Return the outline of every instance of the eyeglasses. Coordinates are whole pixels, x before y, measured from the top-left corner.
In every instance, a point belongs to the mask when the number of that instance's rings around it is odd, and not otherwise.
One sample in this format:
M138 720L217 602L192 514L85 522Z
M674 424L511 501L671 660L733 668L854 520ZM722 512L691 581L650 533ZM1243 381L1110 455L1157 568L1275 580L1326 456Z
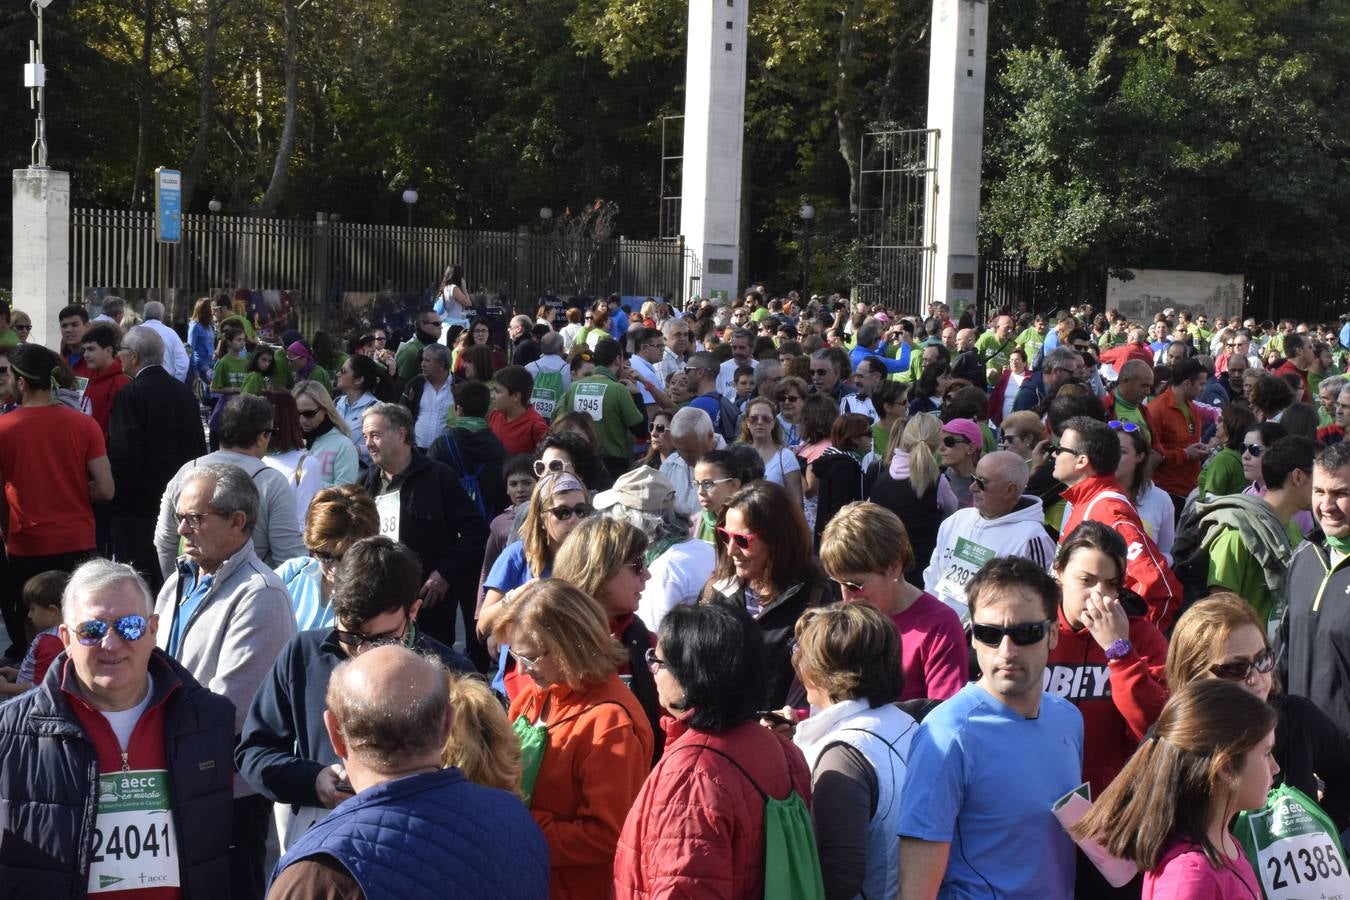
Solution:
M397 643L403 641L411 624L411 619L405 619L403 623L398 629L386 632L374 634L367 634L357 631L345 630L339 627L335 627L334 632L338 642L351 647L359 647L363 645L379 646Z
M522 670L537 670L541 660L549 654L546 651L533 658L522 655L508 648L508 652Z
M989 487L990 479L986 477L976 475L972 477L972 487L977 487L982 491L986 491Z
M1253 670L1262 674L1267 674L1274 670L1276 659L1271 649L1265 649L1251 660L1237 660L1232 662L1212 665L1208 668L1212 674L1221 679L1235 681L1246 681L1250 676Z
M854 593L860 593L863 589L867 579L861 582L856 582L834 578L830 579L842 588Z
M190 530L195 531L199 530L204 520L210 516L214 515L218 515L223 518L224 514L213 511L209 511L205 513L179 513L175 512L175 518L179 526L186 524Z
M1035 644L1044 638L1050 626L1054 624L1050 619L1036 622L1017 623L1008 627L971 623L971 631L974 639L987 646L998 647L1006 635L1017 646L1029 646Z
M826 376L832 374L833 369L823 368L811 368L809 373L813 376L819 375L822 376Z
M645 652L644 657L650 672L654 675L661 669L669 667L668 663L657 655L655 648L648 648Z
M1114 430L1121 430L1128 434L1134 433L1140 430L1140 426L1136 423L1132 422L1117 420L1112 420L1107 423L1110 428Z
M1081 454L1081 452L1073 448L1067 447L1057 444L1051 443L1047 448L1048 453L1053 456L1066 452L1076 456Z
M758 540L758 536L751 532L734 532L718 526L715 530L718 539L729 546L734 545L737 549L748 550L754 542Z
M311 419L322 414L323 410L320 408L313 408L315 409L298 410L300 416L305 419Z
M1255 444L1248 444L1243 447L1244 453L1254 458L1259 458L1262 454L1265 448L1261 445Z
M74 632L80 644L86 646L99 645L111 629L127 642L134 642L145 635L147 627L147 618L140 615L127 615L110 623L104 620L91 620L80 623L74 627Z
M747 416L747 421L752 424L772 424L774 420L772 416Z
M999 444L1008 444L1026 437L1026 435L1015 433L1005 433L999 437Z
M650 429L650 433L654 435L665 433L669 430L667 425L653 424Z
M716 486L733 480L738 480L733 477L727 477L718 479L707 479L693 482L697 489L697 493L711 493Z
M947 435L942 438L943 445L948 448L954 448L961 444L970 444L971 442L966 438L954 435Z
M554 458L548 461L540 460L533 461L533 470L537 478L541 478L548 474L559 474L565 471L572 471L571 464L559 458Z
M580 503L573 506L561 506L549 508L549 511L557 521L563 522L568 521L574 517L582 519L592 515L593 509L589 504L584 503Z
M647 566L644 558L637 558L624 564L623 568L629 568L633 570L634 574L640 576L647 571Z

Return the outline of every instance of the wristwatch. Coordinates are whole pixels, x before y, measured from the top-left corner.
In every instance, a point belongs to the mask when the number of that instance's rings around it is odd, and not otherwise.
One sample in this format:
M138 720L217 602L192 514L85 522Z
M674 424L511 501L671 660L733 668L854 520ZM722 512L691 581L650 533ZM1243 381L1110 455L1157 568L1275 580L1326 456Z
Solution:
M1133 648L1132 643L1126 639L1115 639L1105 650L1105 655L1108 661L1120 660L1132 652Z

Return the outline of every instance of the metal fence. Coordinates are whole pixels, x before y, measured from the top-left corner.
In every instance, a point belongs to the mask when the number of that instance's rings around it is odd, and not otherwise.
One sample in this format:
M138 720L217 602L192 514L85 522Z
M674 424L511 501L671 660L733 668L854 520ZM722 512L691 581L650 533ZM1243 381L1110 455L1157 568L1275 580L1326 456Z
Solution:
M545 294L651 296L683 303L685 254L682 241L614 239L599 241L525 232L489 232L350 223L319 215L314 222L237 216L184 214L181 244L157 244L152 212L80 209L72 210L71 297L88 302L105 293L166 300L176 321L185 318L195 297L236 290L287 292L303 331L334 325L348 315L355 298L428 296L449 264L463 265L469 293L533 314L535 301Z
M925 282L925 269L933 264L933 239L924 216L935 197L939 132L925 128L866 132L860 142L858 241L862 256L857 262L855 297L871 304L880 303L908 314L926 312L932 288Z

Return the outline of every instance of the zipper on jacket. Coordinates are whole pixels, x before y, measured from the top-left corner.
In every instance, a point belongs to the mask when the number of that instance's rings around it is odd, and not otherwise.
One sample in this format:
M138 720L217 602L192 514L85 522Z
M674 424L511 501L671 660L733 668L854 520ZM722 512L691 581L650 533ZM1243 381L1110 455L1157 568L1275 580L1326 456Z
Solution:
M125 772L130 771L128 761L128 753L124 751L120 753L122 764L121 771Z

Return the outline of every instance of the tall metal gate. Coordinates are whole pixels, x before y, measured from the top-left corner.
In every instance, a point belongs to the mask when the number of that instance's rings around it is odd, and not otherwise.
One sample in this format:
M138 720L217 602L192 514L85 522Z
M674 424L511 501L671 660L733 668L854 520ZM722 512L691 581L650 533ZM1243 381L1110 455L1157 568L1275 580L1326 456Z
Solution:
M469 293L485 295L533 314L535 301L544 294L601 296L612 294L663 297L682 304L685 279L683 241L612 239L600 241L518 232L485 232L350 223L319 215L314 222L237 216L184 214L181 244L157 244L152 212L78 209L72 211L71 298L87 302L103 291L164 299L177 321L184 319L194 299L224 290L287 291L304 331L329 326L341 320L344 300L375 295L421 295L435 287L447 265L463 264Z
M858 234L863 270L855 282L855 299L878 303L908 314L926 314L929 297L925 295L924 272L933 258L934 242L925 225L925 212L936 193L939 131L931 129L904 129L867 132L861 138L858 193L859 199Z

